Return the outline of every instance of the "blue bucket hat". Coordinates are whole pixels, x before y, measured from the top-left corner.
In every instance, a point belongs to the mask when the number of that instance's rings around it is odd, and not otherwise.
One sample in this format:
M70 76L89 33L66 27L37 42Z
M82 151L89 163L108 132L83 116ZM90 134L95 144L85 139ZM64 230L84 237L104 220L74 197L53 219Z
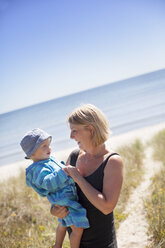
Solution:
M26 133L22 139L20 143L21 146L23 150L27 156L24 158L28 159L32 156L39 147L46 139L50 138L50 142L52 140L52 136L50 135L46 132L39 128L36 128Z

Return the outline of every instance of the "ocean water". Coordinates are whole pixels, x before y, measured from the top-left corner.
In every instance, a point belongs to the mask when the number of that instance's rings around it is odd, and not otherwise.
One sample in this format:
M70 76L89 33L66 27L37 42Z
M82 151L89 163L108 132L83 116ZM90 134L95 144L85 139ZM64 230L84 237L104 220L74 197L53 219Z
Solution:
M19 144L21 139L26 132L34 128L39 127L53 135L52 148L53 152L63 150L75 146L75 142L69 138L70 132L66 119L69 113L80 104L89 103L93 104L100 108L106 115L109 121L113 136L135 129L160 123L165 121L165 69L157 71L128 79L105 85L95 88L59 98L21 109L6 113L0 115L0 165L14 163L23 159L24 155Z

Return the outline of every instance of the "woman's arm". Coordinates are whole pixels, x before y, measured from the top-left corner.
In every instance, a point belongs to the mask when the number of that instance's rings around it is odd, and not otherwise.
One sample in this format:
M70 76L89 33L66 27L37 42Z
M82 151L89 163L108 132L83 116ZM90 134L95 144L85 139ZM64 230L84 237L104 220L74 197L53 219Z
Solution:
M103 187L103 191L102 193L97 190L92 186L83 178L75 167L69 166L64 170L72 177L74 181L78 184L82 191L91 203L103 213L108 214L113 211L117 203L120 193L122 185L123 177L123 163L121 158L117 155L115 155L109 159L104 171Z

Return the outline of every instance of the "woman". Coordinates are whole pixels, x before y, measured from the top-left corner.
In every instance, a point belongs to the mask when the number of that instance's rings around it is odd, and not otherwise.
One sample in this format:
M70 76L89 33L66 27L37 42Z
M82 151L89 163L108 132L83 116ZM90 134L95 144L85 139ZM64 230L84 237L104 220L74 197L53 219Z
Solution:
M67 174L71 176L77 185L77 191L79 198L79 202L87 209L87 215L91 228L85 229L81 240L80 248L117 248L113 211L117 203L121 190L123 178L123 163L121 158L118 154L113 152L106 146L105 142L108 138L110 132L108 122L103 113L96 107L90 104L86 104L76 109L69 115L68 120L71 131L70 137L76 141L79 147L79 149L72 152L69 157L67 162L68 166L65 170ZM52 214L60 218L64 218L68 213L66 207L54 206L51 211Z

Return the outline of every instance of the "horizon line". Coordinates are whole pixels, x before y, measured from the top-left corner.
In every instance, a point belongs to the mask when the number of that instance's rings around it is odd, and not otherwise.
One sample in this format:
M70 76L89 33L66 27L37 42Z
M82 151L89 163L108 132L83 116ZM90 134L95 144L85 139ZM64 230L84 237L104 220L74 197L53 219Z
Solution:
M6 114L8 114L12 112L18 111L23 109L32 107L40 104L45 103L58 99L65 97L66 97L77 94L81 92L83 92L95 89L101 87L111 84L113 84L118 83L123 81L128 80L139 77L149 74L154 73L156 72L165 70L165 68L160 68L162 69L153 70L155 71L150 71L145 73L139 74L137 74L133 76L122 79L120 79L116 81L111 82L96 86L97 87L88 88L83 90L77 91L73 93L59 96L60 97L57 97L47 100L33 104L24 106L16 109L10 110L9 111L0 113L0 116Z

